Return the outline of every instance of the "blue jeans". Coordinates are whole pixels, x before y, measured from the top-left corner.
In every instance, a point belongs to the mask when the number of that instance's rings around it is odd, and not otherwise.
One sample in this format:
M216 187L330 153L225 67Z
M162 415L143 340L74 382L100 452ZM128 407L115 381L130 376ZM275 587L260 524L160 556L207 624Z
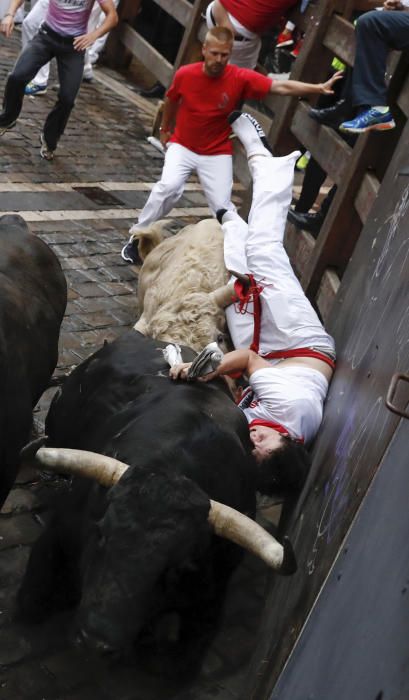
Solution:
M73 37L64 37L52 31L43 25L36 36L29 42L18 58L13 70L8 78L5 89L3 105L3 111L0 115L0 127L5 126L17 120L22 108L25 87L34 77L39 69L54 57L56 58L60 85L57 102L47 117L43 131L45 140L49 148L54 151L57 146L58 142L64 131L82 81L85 51L75 51L73 44Z
M385 82L385 76L387 57L390 49L404 50L409 48L409 12L399 11L375 10L364 14L356 21L356 54L352 80L353 104L357 106L366 106L387 105L387 90Z

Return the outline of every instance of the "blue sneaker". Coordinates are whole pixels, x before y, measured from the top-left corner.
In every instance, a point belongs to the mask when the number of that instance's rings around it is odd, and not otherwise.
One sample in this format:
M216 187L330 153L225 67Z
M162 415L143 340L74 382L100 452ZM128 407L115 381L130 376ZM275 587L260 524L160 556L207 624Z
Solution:
M354 119L341 123L339 130L344 132L357 133L361 133L372 130L380 131L393 129L396 125L392 115L389 110L385 113L380 112L374 108L369 108L369 109L361 113Z
M36 84L32 82L31 82L26 85L25 90L25 95L35 96L39 96L43 95L47 93L47 84Z

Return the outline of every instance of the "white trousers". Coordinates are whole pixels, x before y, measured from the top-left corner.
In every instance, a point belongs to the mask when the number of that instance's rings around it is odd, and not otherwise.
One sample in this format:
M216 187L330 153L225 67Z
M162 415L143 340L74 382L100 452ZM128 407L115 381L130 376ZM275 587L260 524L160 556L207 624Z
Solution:
M258 35L248 30L229 13L228 14L229 19L234 29L236 34L243 38L243 40L234 40L232 52L229 62L239 67L253 69L256 67L261 47L261 40ZM208 29L217 25L212 18L212 10L213 2L211 2L206 9L206 22Z
M31 9L24 20L22 26L22 43L23 49L38 31L41 24L45 19L48 10L49 0L32 0ZM85 51L84 76L90 78L92 77L92 66L98 59L98 57L104 46L108 37L108 33L98 39ZM101 9L99 3L95 2L90 15L88 23L88 31L93 31L105 20L105 14ZM49 77L50 63L46 63L37 73L32 82L37 85L47 85ZM115 7L118 5L119 0L114 0Z
M185 184L192 172L196 172L205 194L209 207L214 215L221 208L236 211L231 199L231 193L233 181L232 166L232 157L228 155L220 155L206 156L197 154L177 143L171 143L167 149L160 182L155 184L145 205L140 214L137 225L130 230L144 227L166 216L183 194Z
M300 152L295 152L282 158L254 156L248 161L253 180L253 197L248 226L235 212L229 215L230 220L223 225L225 262L227 269L243 273L248 272L253 274L256 280L263 288L261 295L261 325L259 355L275 351L305 347L315 347L334 351L334 340L327 334L295 275L283 244L287 213L291 201L294 167ZM254 320L252 303L244 314L237 312L237 305L233 304L226 309L227 322L232 339L235 348L248 348L253 341Z

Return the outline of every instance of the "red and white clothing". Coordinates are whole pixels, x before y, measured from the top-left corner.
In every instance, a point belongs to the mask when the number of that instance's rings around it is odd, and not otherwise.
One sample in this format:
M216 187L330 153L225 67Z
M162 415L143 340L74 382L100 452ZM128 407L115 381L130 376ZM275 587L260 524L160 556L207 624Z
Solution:
M228 14L229 20L234 30L235 38L230 63L252 69L256 67L261 47L260 35L267 30L279 24L289 9L296 4L296 0L219 0ZM216 26L213 11L214 1L208 5L206 12L206 22L209 29Z
M176 121L176 127L166 154L161 180L155 184L135 226L130 229L131 234L168 214L183 193L185 183L193 171L197 173L209 206L213 214L220 208L235 210L231 197L233 180L232 165L232 145L229 139L231 131L227 118L242 100L249 98L260 99L268 93L272 83L271 79L249 70L227 65L221 77L211 79L203 70L203 62L182 66L175 74L174 79L167 93L168 98L179 104Z
M274 26L278 25L285 16L289 9L295 5L298 0L220 0L225 10L237 20L246 28L252 32L260 34Z
M232 144L229 138L231 131L227 118L240 102L246 99L262 99L267 95L272 84L272 79L248 69L241 69L233 65L227 65L219 78L209 77L204 71L202 62L182 66L175 74L172 84L167 92L167 97L171 100L179 103L176 126L171 141L182 145L200 155L233 154Z
M261 312L258 354L266 357L270 352L314 348L318 351L334 356L334 341L324 328L302 289L293 271L283 243L287 212L291 201L294 167L299 151L282 158L255 156L249 159L249 165L253 180L253 199L248 225L234 212L229 212L227 221L223 225L226 267L242 273L252 273L260 289ZM249 406L243 407L249 420L259 419L282 425L292 437L307 442L313 438L321 422L323 404L329 384L321 372L301 364L279 366L280 359L271 359L271 368L259 369L251 375L250 382L254 395ZM235 349L251 347L254 336L255 307L252 301L240 311L235 303L226 309L227 322Z

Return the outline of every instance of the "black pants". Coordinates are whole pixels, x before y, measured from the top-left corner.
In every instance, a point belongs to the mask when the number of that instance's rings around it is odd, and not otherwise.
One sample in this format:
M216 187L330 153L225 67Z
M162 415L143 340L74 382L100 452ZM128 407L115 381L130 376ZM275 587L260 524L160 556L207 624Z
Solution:
M6 84L3 105L3 111L0 117L0 127L5 126L15 121L18 117L22 108L25 87L34 77L39 69L54 57L56 58L60 85L57 102L47 117L44 127L44 138L49 148L54 151L65 128L81 84L83 72L85 51L75 51L71 38L61 37L55 33L49 34L42 26L38 33L27 45L18 58L13 70L9 76Z
M385 81L386 64L388 53L391 49L404 50L409 48L409 13L402 11L389 11L384 10L367 12L358 19L356 25L356 54L352 77L353 104L357 106L363 105L368 106L387 105L387 91Z

